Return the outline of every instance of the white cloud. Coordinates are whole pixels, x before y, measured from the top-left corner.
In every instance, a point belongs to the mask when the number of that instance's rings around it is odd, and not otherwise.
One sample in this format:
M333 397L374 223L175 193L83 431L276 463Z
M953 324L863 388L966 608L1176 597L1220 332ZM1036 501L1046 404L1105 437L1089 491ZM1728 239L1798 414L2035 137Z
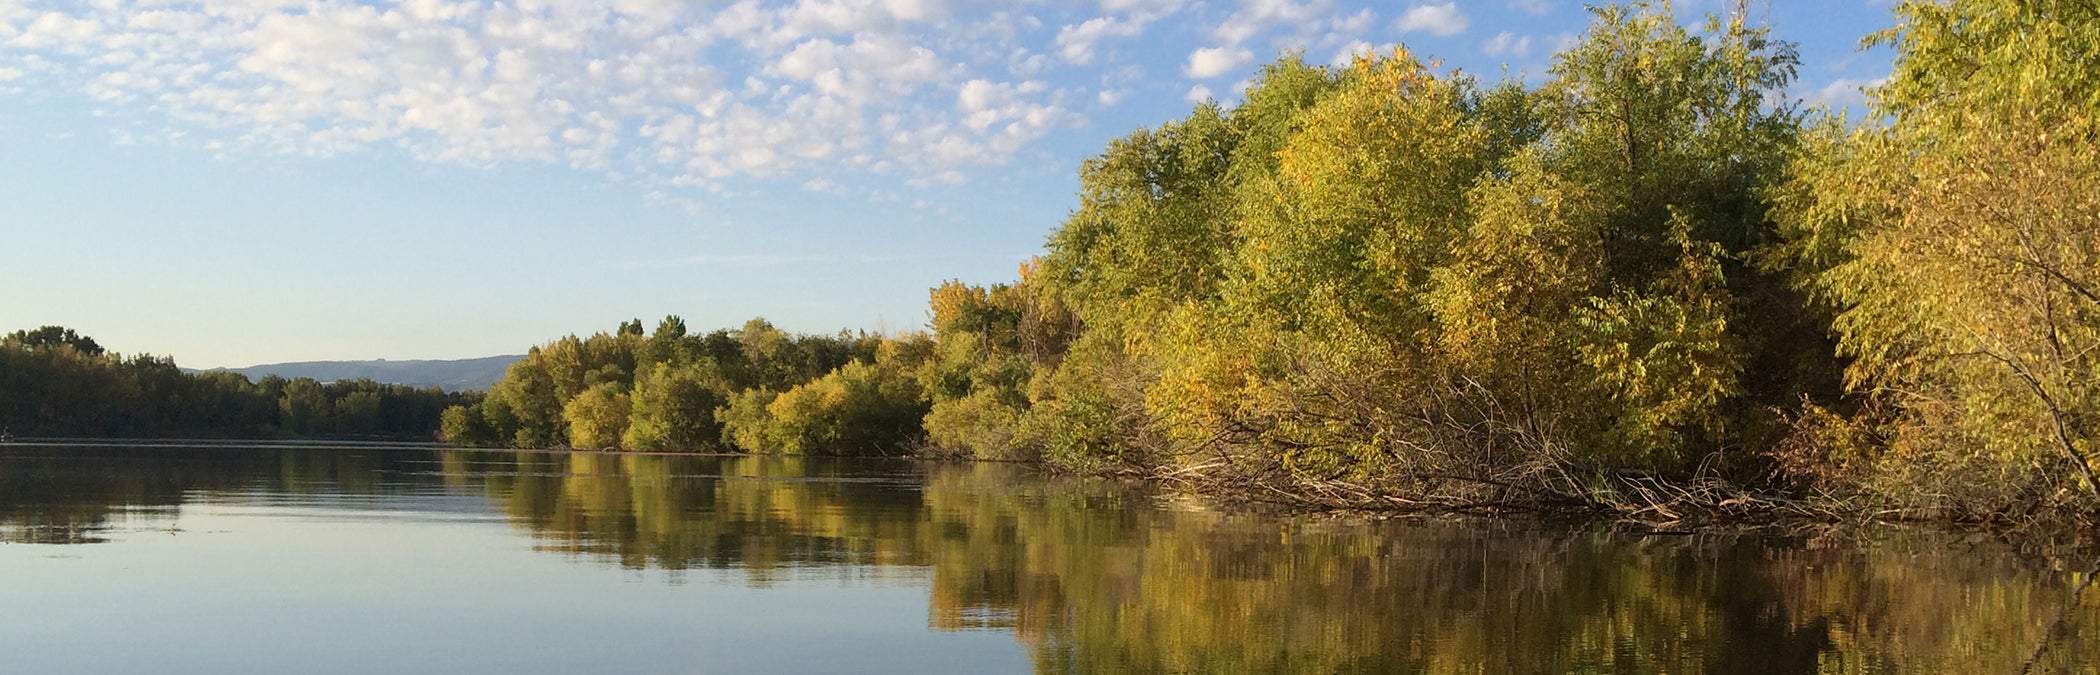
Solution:
M1552 0L1510 0L1508 5L1513 9L1536 16L1542 16L1550 12L1552 8Z
M1192 87L1186 94L1186 99L1191 102L1197 103L1201 103L1215 98L1211 89L1203 85L1199 84Z
M1450 36L1464 31L1470 26L1470 21L1454 2L1446 2L1441 4L1415 5L1402 15L1395 25L1396 30L1403 32L1425 32L1440 36Z
M96 21L78 18L56 12L47 12L40 15L21 29L8 43L12 46L28 49L41 49L55 46L65 48L69 51L77 50L103 30Z
M776 62L772 69L774 73L809 82L821 93L846 99L857 104L866 104L877 95L909 93L914 84L938 81L951 70L936 53L927 48L910 44L894 37L875 34L862 34L846 45L836 44L827 39L812 39L799 44Z
M1090 18L1082 22L1061 27L1055 38L1058 53L1068 62L1083 65L1093 62L1098 44L1114 39L1134 39L1143 35L1148 25L1179 12L1183 4L1183 0L1104 0L1101 4L1107 15Z
M1526 58L1530 55L1532 46L1532 38L1528 36L1518 36L1510 32L1505 31L1498 34L1483 44L1483 50L1487 55L1501 57L1505 56L1520 59Z
M1280 28L1289 30L1294 34L1310 31L1325 23L1324 18L1335 10L1332 0L1310 0L1302 3L1291 0L1243 0L1239 9L1211 31L1212 36L1229 46L1239 45L1257 36Z
M1210 47L1198 49L1191 53L1184 69L1185 74L1196 79L1210 79L1245 67L1255 61L1255 56L1251 50L1242 48Z
M1039 53L1031 53L1023 48L1015 48L1008 59L1008 70L1013 74L1020 77L1033 77L1046 71L1051 65L1050 59L1047 55Z
M1134 38L1142 35L1145 23L1134 19L1118 19L1114 17L1097 17L1078 24L1061 27L1056 39L1060 54L1068 61L1077 64L1088 64L1094 58L1096 44L1110 38Z
M793 40L809 36L848 35L890 28L906 23L926 22L945 15L945 7L939 3L928 0L802 0L778 12L778 39Z
M1355 14L1333 19L1331 23L1332 29L1335 33L1347 35L1358 35L1370 29L1376 22L1376 13L1369 9L1364 9Z
M395 149L425 161L479 165L518 161L566 165L653 184L711 189L734 177L793 177L821 169L829 182L857 172L942 183L961 179L958 167L1005 164L1053 129L1085 123L1058 92L1036 80L1051 59L1013 47L1014 35L1043 28L1034 18L942 0L747 0L715 8L677 0L607 0L593 3L424 0L372 4L261 0L204 3L122 2L57 3L58 12L21 11L0 0L0 45L8 59L0 75L13 91L70 92L92 100L124 139L189 146L225 156L260 154L328 155L365 149ZM1118 3L1132 13L1101 36L1132 35L1179 3Z
M1329 65L1340 66L1347 65L1360 57L1370 57L1389 54L1393 53L1398 47L1398 43L1374 44L1361 40L1355 40L1341 46L1329 61Z
M1184 0L1101 0L1100 7L1107 12L1127 12L1135 10L1151 10L1157 12L1177 10L1184 4Z
M1881 86L1887 80L1883 78L1867 81L1842 78L1833 81L1818 89L1809 96L1810 101L1839 109L1855 106L1864 106L1867 101L1864 89Z
M793 78L804 79L812 79L822 73L836 69L839 61L839 52L843 50L836 44L824 39L811 39L800 44L776 61L774 72Z
M947 17L948 11L944 0L884 0L883 5L890 15L901 21L912 22L925 22L937 20Z

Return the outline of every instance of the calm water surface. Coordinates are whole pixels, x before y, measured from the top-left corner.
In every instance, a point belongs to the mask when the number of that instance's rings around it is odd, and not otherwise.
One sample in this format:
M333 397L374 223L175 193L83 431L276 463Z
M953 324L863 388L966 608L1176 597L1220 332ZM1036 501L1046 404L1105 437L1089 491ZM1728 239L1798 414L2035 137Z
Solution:
M1978 539L1900 532L1863 543L1802 537L1659 537L1480 523L1360 522L1311 517L1223 515L1109 483L1041 478L1015 466L745 458L303 448L112 448L5 446L0 459L0 671L28 673L452 673L998 673L1002 672L1609 673L2100 673L2100 597L2087 563L2020 556Z

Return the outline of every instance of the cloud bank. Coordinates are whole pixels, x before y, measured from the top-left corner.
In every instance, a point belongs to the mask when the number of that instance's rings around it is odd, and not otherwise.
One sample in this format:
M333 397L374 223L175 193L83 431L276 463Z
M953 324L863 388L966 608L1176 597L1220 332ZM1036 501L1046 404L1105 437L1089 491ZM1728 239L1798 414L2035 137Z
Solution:
M83 94L104 114L138 119L163 140L184 139L215 151L332 155L378 146L400 147L419 159L468 164L529 160L700 185L733 176L774 177L814 166L906 175L938 175L966 166L1002 163L1047 132L1086 121L1066 100L1076 97L1023 75L1004 41L1029 19L997 11L958 17L940 0L814 0L780 5L745 1L710 10L671 0L464 2L421 0L375 4L274 0L101 2L39 10L0 0L0 47L5 79Z
M422 161L470 165L522 162L561 165L658 186L721 190L741 178L840 188L832 178L884 174L910 186L956 183L980 167L1008 165L1059 129L1075 128L1145 88L1164 100L1211 97L1206 81L1245 81L1254 65L1288 49L1359 54L1392 18L1330 0L1101 0L1095 5L1046 7L930 0L741 0L719 4L668 0L97 0L77 3L0 0L0 96L63 96L87 102L123 142L174 144L226 156L400 152ZM1410 9L1399 26L1440 33L1465 19L1450 3ZM1166 57L1151 52L1163 32L1194 44Z

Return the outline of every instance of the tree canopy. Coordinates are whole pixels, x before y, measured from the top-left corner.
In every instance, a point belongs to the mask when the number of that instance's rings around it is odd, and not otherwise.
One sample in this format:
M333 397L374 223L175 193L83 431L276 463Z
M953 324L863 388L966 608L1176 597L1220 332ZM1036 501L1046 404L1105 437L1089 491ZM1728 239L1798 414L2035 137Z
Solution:
M1724 509L1745 489L1823 495L1982 518L2055 506L2100 509L2094 446L2100 420L2100 74L2100 15L2070 0L1908 0L1894 10L1902 25L1872 38L1897 50L1896 73L1872 91L1865 120L1804 108L1787 94L1799 65L1794 49L1736 15L1689 28L1664 4L1601 6L1540 82L1487 85L1402 49L1323 67L1290 53L1262 69L1236 106L1201 103L1185 117L1118 137L1080 168L1079 204L1010 284L947 283L930 291L927 331L902 335L791 336L760 320L698 336L675 318L537 347L480 405L446 413L447 436L472 444L811 453L884 453L909 448L980 458L1033 459L1080 470L1149 472L1262 485L1272 493L1354 504L1579 504L1670 516L1668 503L1697 496Z

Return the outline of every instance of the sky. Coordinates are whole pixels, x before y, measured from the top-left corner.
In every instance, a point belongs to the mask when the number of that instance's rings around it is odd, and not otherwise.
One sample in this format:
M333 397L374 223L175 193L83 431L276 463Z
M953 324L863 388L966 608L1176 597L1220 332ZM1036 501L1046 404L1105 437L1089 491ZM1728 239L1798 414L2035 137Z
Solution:
M296 360L458 358L514 353L558 337L676 314L697 330L737 326L757 315L793 332L920 329L929 288L951 278L979 284L1009 281L1077 203L1077 167L1113 138L1184 116L1204 98L1232 106L1258 67L1293 49L1319 64L1398 46L1484 81L1545 79L1555 50L1577 39L1590 18L1579 1L1138 0L977 2L966 0L557 0L356 2L299 0L0 0L0 331L64 324L119 352L169 355L185 367L231 367ZM1802 64L1790 95L1808 105L1854 107L1891 66L1887 49L1860 51L1860 38L1893 24L1888 0L1752 0L1750 15L1799 48ZM1733 3L1691 0L1671 4L1687 24Z

